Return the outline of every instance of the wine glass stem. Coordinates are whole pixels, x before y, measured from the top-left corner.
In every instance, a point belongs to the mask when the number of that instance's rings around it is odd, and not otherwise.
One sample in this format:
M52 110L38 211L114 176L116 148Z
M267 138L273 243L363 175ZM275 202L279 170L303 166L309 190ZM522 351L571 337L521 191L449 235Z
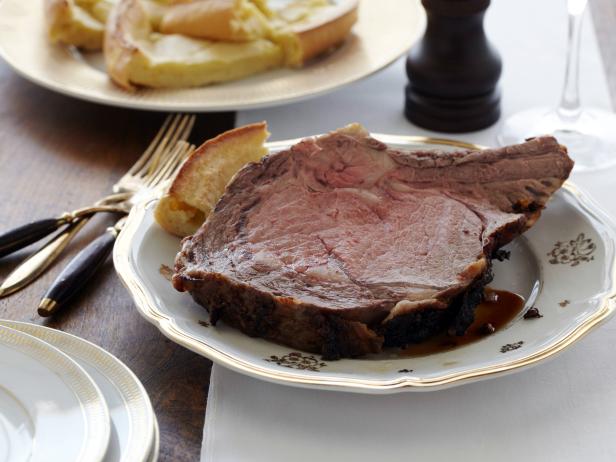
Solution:
M557 112L561 119L565 122L573 123L578 119L581 113L581 108L579 96L579 83L580 49L581 35L583 19L587 4L587 0L568 0L568 37L565 81L560 103Z

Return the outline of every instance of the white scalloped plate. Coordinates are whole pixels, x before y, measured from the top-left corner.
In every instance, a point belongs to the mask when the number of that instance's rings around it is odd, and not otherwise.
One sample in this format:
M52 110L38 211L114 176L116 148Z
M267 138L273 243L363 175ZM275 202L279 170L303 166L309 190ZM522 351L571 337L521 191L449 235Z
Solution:
M111 436L104 462L145 462L150 460L150 454L158 437L154 414L148 395L140 381L126 365L109 353L96 345L73 335L58 330L23 322L0 320L0 326L5 326L33 336L57 348L77 362L89 375L99 387L108 405L111 421Z
M116 106L149 110L202 112L247 109L280 105L326 93L370 75L387 66L407 51L423 29L425 15L419 0L361 0L358 19L351 35L339 49L299 70L279 69L237 81L195 88L171 89L144 89L134 92L123 91L111 83L105 72L101 53L80 53L75 50L50 44L45 34L43 0L1 0L0 5L0 55L21 75L39 85L57 92L89 101Z
M527 299L527 307L538 306L544 317L527 321L520 315L507 326L482 340L451 350L420 357L401 357L393 351L368 358L323 361L317 356L300 352L260 339L251 338L221 322L215 327L209 325L207 312L188 295L176 292L159 271L161 264L172 266L181 241L162 230L154 221L153 215L156 199L145 201L132 211L114 249L114 262L121 279L132 295L141 314L160 329L168 338L233 370L269 381L298 386L371 393L389 393L398 391L431 390L496 376L526 368L554 355L573 343L613 314L615 305L616 274L614 264L616 236L609 218L568 182L552 199L534 227L507 247L511 252L511 260L494 264L495 278L490 287L519 293ZM462 145L456 142L374 134L392 146L409 149L443 144L443 148ZM271 145L272 149L280 149L293 142L278 142Z
M101 462L105 455L110 437L110 417L105 400L99 388L86 372L74 361L61 351L45 342L22 332L0 325L0 462Z

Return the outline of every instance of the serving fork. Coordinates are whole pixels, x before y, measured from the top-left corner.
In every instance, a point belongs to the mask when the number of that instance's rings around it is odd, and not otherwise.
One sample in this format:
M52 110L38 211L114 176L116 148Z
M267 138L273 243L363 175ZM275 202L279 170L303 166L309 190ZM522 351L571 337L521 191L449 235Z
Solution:
M50 316L71 299L92 277L107 258L112 249L116 239L124 224L127 217L123 216L114 226L107 228L106 232L93 241L76 255L59 275L43 297L38 308L38 314L45 317ZM127 183L134 191L130 198L122 203L126 215L131 208L150 192L175 176L184 161L194 151L195 146L183 141L178 141L174 148L152 169L144 169L140 175L130 175L125 178L126 183L117 189L125 188Z
M0 235L0 258L27 246L43 238L64 226L64 229L34 254L18 266L5 280L0 287L0 297L6 296L24 287L45 271L93 215L100 212L108 212L127 213L134 202L133 195L143 189L151 189L173 176L181 163L190 154L191 144L177 145L188 138L195 121L195 116L177 114L168 116L150 144L136 162L120 179L113 187L113 193L102 199L92 206L65 213L59 217L40 220L24 225Z

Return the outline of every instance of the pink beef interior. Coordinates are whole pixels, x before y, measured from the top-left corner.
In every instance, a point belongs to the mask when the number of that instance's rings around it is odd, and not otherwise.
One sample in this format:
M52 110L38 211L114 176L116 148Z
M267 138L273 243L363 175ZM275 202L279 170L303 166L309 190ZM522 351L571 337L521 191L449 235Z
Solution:
M524 220L524 214L512 213L511 198L505 197L505 211L498 208L490 201L503 199L497 194L486 195L486 189L495 181L505 193L510 182L516 183L521 175L527 183L528 174L541 175L541 170L552 169L553 165L538 158L530 159L522 170L518 162L515 169L507 172L508 158L496 163L475 163L452 162L437 168L428 166L439 161L434 153L409 154L386 150L385 146L372 139L364 141L340 134L329 138L304 141L290 151L276 154L265 163L260 182L244 181L243 177L253 169L249 168L234 181L237 194L227 195L204 228L234 230L233 235L199 232L192 248L207 254L212 264L211 270L227 275L263 290L336 309L355 308L373 304L377 301L420 300L468 283L477 273L465 273L468 267L484 257L484 244L492 238L484 233ZM486 184L477 183L483 178L491 180ZM429 165L420 170L414 166L423 164ZM513 194L513 201L519 200L519 194Z
M199 302L214 310L216 305L229 306L229 322L255 335L263 335L290 344L294 343L273 327L264 335L254 313L255 306L272 312L278 306L279 325L288 326L289 318L306 316L304 329L311 330L308 313L325 313L372 326L413 310L447 308L455 296L462 293L488 270L491 253L532 225L552 193L559 188L573 166L565 150L554 138L544 137L504 149L447 153L432 151L403 152L391 149L354 126L319 138L304 140L288 150L270 155L258 164L248 165L237 174L203 227L184 243L182 252L177 257L174 284L179 290L189 290Z
M428 191L392 194L385 183L369 187L358 185L368 172L361 168L353 168L346 177L357 179L357 185L315 193L310 185L311 179L303 178L289 189L282 183L267 184L259 193L263 200L255 205L246 222L243 234L245 244L228 254L226 272L234 265L237 278L250 277L253 284L313 303L323 303L325 298L330 308L352 308L378 299L387 300L399 298L414 299L428 292L438 291L460 283L461 276L468 264L484 256L481 240L483 225L478 216L456 200ZM311 159L317 161L327 153L321 151ZM439 218L439 222L424 220L426 216ZM248 259L243 258L247 252L252 256ZM254 279L255 268L260 276ZM332 285L332 290L323 290Z

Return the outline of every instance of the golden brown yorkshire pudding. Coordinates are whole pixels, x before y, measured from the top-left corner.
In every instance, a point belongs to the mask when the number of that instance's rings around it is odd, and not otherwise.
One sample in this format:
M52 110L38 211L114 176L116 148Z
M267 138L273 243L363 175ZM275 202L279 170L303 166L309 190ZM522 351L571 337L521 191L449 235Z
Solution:
M164 33L178 33L197 38L230 41L244 41L268 38L282 47L285 54L285 64L294 67L299 67L307 61L344 41L357 19L358 0L292 0L288 1L244 0L198 0L192 2L173 5L165 10L160 21L160 31Z
M270 25L264 14L252 3L248 0L198 0L188 3L177 4L168 8L163 15L160 25L160 32L167 34L182 34L197 38L236 42L250 41L269 36L270 30Z
M247 163L259 161L269 150L263 145L269 135L266 123L262 122L232 129L202 144L185 162L166 193L158 202L155 212L156 221L167 231L181 237L192 234L198 229L215 206L231 178Z
M106 20L115 0L45 0L45 16L49 37L53 43L61 43L67 45L73 45L88 50L101 50Z
M132 89L136 85L143 85L151 87L190 87L237 79L272 68L281 66L283 59L281 47L271 41L263 39L239 43L197 39L177 34L162 34L154 30L150 16L141 0L120 0L113 10L108 21L105 34L104 49L107 70L114 82L126 89Z
M270 11L270 20L273 31L273 40L281 45L285 52L285 65L298 68L311 59L342 43L349 34L353 25L357 22L358 14L359 0L338 0L334 2L326 0L298 0L287 2L273 2L272 4L259 0L259 3L268 7Z
M298 67L310 59L340 44L348 35L357 18L358 0L296 0L288 2L267 2L263 0L119 0L113 8L107 21L104 38L104 53L108 73L114 82L125 89L133 89L139 85L158 88L167 87L190 87L238 79L273 68L285 66Z

